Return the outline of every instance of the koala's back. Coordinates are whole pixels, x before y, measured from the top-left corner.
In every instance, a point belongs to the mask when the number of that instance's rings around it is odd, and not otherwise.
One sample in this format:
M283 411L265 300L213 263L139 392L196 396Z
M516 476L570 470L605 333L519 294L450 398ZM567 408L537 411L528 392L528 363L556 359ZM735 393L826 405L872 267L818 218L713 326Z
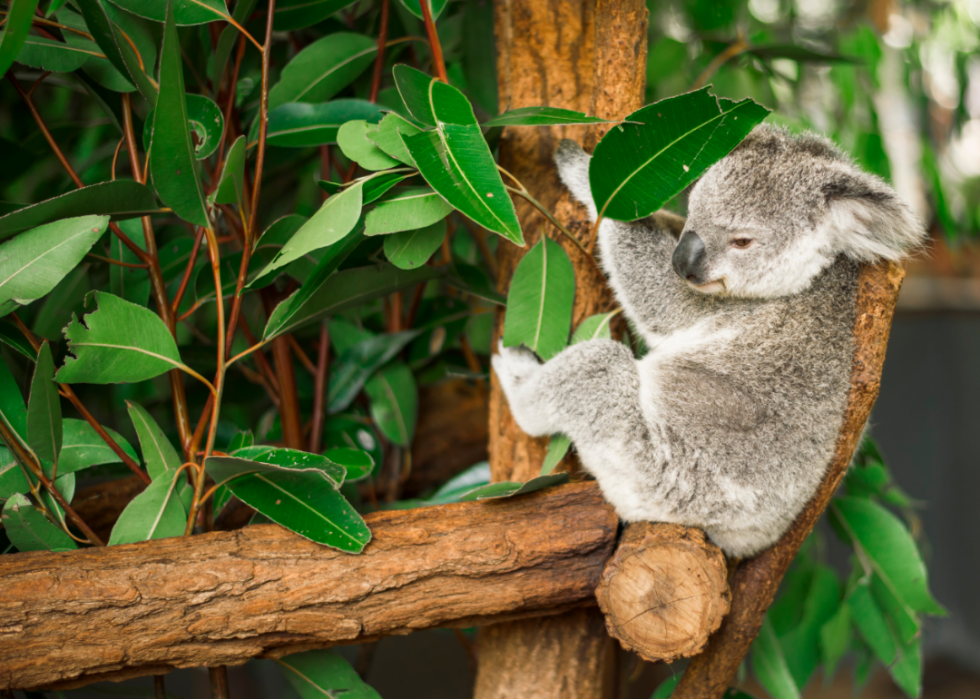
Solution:
M771 300L703 299L691 327L675 331L639 363L642 403L655 408L645 416L652 429L659 430L660 449L650 455L646 483L656 495L643 501L669 504L673 512L641 513L629 519L663 519L702 526L724 550L754 553L760 541L775 542L816 489L834 452L848 394L853 353L853 331L858 265L841 257L816 278L809 289L794 296Z

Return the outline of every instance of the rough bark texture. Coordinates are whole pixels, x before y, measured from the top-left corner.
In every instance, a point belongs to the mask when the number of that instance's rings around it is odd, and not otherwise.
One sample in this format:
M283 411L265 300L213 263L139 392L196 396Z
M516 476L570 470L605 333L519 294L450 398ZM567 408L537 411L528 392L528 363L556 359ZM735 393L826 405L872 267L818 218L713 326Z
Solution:
M499 105L501 110L538 105L567 108L606 118L620 118L643 106L647 41L647 10L643 0L496 0L495 11ZM475 695L477 699L559 697L566 699L597 699L611 694L615 675L613 645L603 631L601 615L595 609L583 613L518 623L482 632L478 641L480 657ZM574 138L591 150L603 132L597 128L573 127L507 128L501 147L501 164L521 181L533 195L582 241L587 243L590 228L586 213L560 184L551 156L561 138ZM591 261L523 200L515 201L528 247L523 249L501 242L498 262L500 291L506 293L515 267L523 255L545 233L563 245L575 268L577 283L572 327L589 315L606 310L612 296ZM538 474L548 440L529 438L515 425L497 381L492 376L490 402L490 464L494 480L526 480ZM498 313L495 338L502 334L503 315Z
M164 673L178 667L234 665L255 657L275 657L311 648L357 642L439 626L469 626L494 620L555 613L594 603L593 591L614 545L619 520L593 484L573 484L510 500L374 513L366 517L374 537L361 556L352 556L315 544L274 525L66 553L24 553L0 557L0 689L80 686L94 681Z
M605 567L596 595L610 634L619 640L625 649L636 652L645 660L670 662L680 657L688 657L701 651L711 633L717 630L729 610L731 598L727 582L727 566L723 553L707 539L702 531L671 524L642 522L628 525L614 556Z
M782 578L803 542L819 519L844 476L879 391L880 379L893 312L904 272L896 265L884 264L862 267L856 301L857 313L854 330L855 350L848 404L835 455L821 487L790 529L774 547L740 565L731 580L732 598L731 610L718 632L710 640L704 653L693 659L672 696L676 699L720 699L735 677L738 668L758 633L766 612L774 598Z

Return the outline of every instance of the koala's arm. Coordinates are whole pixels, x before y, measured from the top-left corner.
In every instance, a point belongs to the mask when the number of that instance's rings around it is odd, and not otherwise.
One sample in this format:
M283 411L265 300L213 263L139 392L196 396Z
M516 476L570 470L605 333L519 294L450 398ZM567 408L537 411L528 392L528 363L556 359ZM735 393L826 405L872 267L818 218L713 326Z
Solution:
M671 258L684 224L684 218L662 210L649 217L633 222L623 222L603 218L598 233L600 260L615 293L627 316L650 340L652 335L665 335L689 324L702 315L703 301L672 269ZM587 207L591 220L595 221L598 214L589 183L589 156L572 140L561 141L555 157L560 177L575 197Z

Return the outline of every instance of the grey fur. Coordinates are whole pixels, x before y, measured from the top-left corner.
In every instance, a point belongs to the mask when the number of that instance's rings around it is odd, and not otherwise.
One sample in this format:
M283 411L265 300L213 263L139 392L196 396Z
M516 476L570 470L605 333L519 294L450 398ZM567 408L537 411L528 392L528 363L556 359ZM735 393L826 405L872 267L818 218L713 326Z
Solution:
M691 193L688 221L664 212L630 224L604 219L598 232L601 261L624 312L651 349L640 361L621 343L601 339L573 345L543 365L527 348L502 348L492 362L519 426L533 436L563 432L573 440L584 466L596 477L605 496L625 521L665 521L700 527L730 556L750 556L776 542L815 491L833 454L849 390L858 261L900 258L922 241L924 228L884 182L859 170L828 141L812 134L799 137L762 125L733 152L707 171ZM589 156L567 139L555 155L561 178L595 219L596 211L588 183ZM671 270L671 258L680 236L691 231L704 242L703 278L698 288ZM734 239L753 241L743 249L734 247Z

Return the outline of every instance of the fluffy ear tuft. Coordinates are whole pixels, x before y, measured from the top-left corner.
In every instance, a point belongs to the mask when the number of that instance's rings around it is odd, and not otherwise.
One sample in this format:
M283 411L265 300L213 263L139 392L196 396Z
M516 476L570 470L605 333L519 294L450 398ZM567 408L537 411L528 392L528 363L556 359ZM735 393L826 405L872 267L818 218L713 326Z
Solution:
M577 143L569 139L563 139L556 150L555 159L560 178L576 199L586 206L591 220L595 221L597 217L597 211L591 191L589 180L589 165L591 158Z
M859 262L874 262L881 259L896 261L911 253L923 243L926 233L923 224L889 186L873 175L853 171L835 172L833 179L821 186L830 211L831 232L834 249Z

